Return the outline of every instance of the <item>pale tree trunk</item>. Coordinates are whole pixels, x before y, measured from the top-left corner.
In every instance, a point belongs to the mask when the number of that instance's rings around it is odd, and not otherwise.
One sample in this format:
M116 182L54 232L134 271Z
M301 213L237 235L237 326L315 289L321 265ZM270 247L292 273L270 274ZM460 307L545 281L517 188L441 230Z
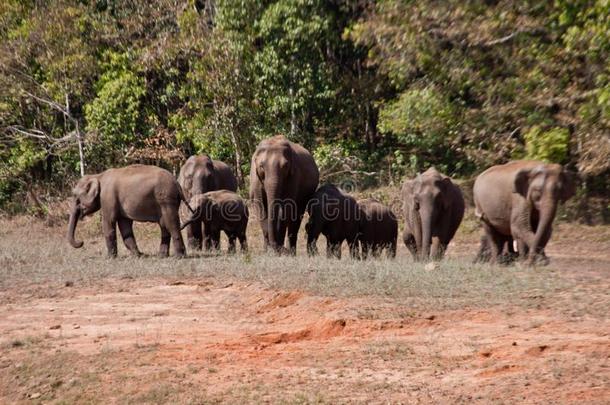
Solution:
M69 120L73 122L75 126L75 134L78 146L79 152L79 164L81 177L85 175L85 167L83 142L82 137L80 131L79 124L78 120L71 116L69 98L67 91L65 93L65 117Z

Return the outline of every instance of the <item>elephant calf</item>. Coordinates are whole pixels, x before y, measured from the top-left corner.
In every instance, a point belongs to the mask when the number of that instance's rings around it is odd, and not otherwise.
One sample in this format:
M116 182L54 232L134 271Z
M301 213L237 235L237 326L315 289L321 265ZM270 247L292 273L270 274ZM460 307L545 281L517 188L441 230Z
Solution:
M237 181L230 167L222 161L213 160L207 155L198 155L189 157L180 170L178 181L182 188L186 198L189 199L198 194L203 194L210 191L221 190L237 191ZM208 243L204 246L208 251L211 247L210 243L211 239L209 234L205 228L202 230L201 222L194 223L187 227L187 238L190 249L201 250L204 238Z
M170 240L174 243L175 256L185 256L185 248L180 230L180 223L178 211L181 201L186 201L178 183L172 174L166 170L155 166L141 165L137 164L115 169L110 169L96 175L87 175L81 178L73 189L75 199L69 220L68 239L71 245L76 248L81 248L84 242L75 240L75 231L78 220L101 210L103 231L109 256L113 257L117 255L117 245L116 230L117 224L125 245L133 255L140 255L132 229L133 221L146 222L157 222L161 229L161 242L159 256L168 256Z
M553 222L559 201L566 201L575 193L575 184L570 174L558 164L549 164L539 161L519 160L491 167L478 176L475 182L473 192L476 210L475 215L480 218L484 228L491 252L490 262L496 263L502 250L504 242L512 238L517 241L518 252L521 259L529 254L529 264L533 264L538 260L544 263L549 262L543 251L551 236ZM485 252L484 245L479 252Z
M449 243L455 234L462 220L465 208L465 204L460 188L452 182L450 178L439 173L435 168L431 168L414 179L408 179L404 182L401 193L403 204L403 213L405 217L405 229L403 233L403 240L415 259L428 259L431 254L433 259L442 259Z
M374 257L378 257L381 253L383 249L386 249L388 258L394 258L396 254L398 226L396 217L389 207L384 205L375 199L370 198L358 201L358 206L360 210L359 240L362 250L362 258L366 259L370 250Z
M209 238L209 243L215 249L220 249L220 232L224 231L229 240L229 253L235 252L236 239L239 239L242 252L248 251L246 233L249 215L248 209L242 198L237 193L226 190L218 190L192 196L190 204L193 208L194 212L191 216L182 226L182 228L198 222L202 222L206 230L206 238Z
M357 241L359 224L358 219L358 206L356 200L335 186L328 184L320 187L309 202L307 208L309 220L305 227L307 235L307 247L309 255L317 254L316 242L321 232L327 238L327 256L341 258L341 248L343 241L347 241L352 258L358 258L358 248Z

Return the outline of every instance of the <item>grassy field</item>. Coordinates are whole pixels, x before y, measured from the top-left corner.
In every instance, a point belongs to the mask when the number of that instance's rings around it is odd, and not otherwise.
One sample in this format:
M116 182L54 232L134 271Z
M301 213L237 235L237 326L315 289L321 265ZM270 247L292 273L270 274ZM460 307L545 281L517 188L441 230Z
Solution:
M53 402L136 402L159 403L255 402L290 403L473 401L509 402L517 394L530 401L571 402L578 399L602 403L609 398L607 365L609 326L610 227L590 227L574 224L559 224L547 252L553 261L549 267L493 266L471 264L477 248L478 226L469 213L444 261L432 266L413 262L404 246L399 246L398 258L361 261L306 257L301 234L297 257L278 257L262 253L259 227L252 223L249 230L250 254L190 253L188 259L155 258L159 240L157 226L136 223L136 238L146 257L131 258L119 240L119 258L107 260L98 216L81 223L76 235L85 241L84 249L72 249L65 240L65 224L60 220L46 222L30 217L0 219L0 350L0 402L28 401Z

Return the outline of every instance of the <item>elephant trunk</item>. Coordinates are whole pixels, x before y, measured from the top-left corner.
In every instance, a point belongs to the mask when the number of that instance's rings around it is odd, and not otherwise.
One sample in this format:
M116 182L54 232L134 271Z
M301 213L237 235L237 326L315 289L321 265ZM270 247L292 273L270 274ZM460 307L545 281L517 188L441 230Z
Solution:
M81 215L81 210L78 204L75 202L72 208L69 221L68 232L67 236L69 242L72 247L77 248L81 248L83 245L83 241L79 241L75 240L75 231L77 223Z
M416 260L419 260L421 253L422 245L423 247L422 240L422 223L421 218L419 212L415 211L413 217L413 230L416 246L417 247Z
M542 252L544 246L542 246L548 239L553 220L555 216L557 205L555 201L550 202L540 210L538 225L534 235L532 245L530 248L530 260L535 260L536 255Z
M201 221L201 219L203 212L202 206L196 206L195 209L187 205L191 211L192 213L190 217L182 224L180 229L182 230L188 226L199 221Z
M432 225L432 221L431 214L425 211L421 212L421 224L422 232L421 240L422 238L421 245L421 257L423 260L427 260L430 254L431 240L432 231L431 229Z
M281 201L279 193L279 186L278 181L269 181L265 188L266 189L268 205L268 231L269 243L272 249L279 252L282 247L284 241L280 239L282 235L280 235L281 209Z

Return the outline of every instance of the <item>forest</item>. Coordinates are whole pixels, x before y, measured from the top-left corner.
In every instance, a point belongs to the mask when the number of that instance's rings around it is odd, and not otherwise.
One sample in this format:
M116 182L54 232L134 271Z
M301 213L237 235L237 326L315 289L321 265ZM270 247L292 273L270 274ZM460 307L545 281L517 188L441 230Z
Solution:
M157 165L176 172L188 156L202 152L233 165L244 189L253 150L261 139L281 133L311 150L320 168L322 180L337 182L350 176L362 187L399 183L403 177L433 166L453 177L470 178L491 165L526 157L564 164L580 175L580 195L609 196L610 184L610 0L501 1L369 0L95 0L2 0L0 6L0 209L8 213L44 207L46 202L64 195L80 175L138 162Z

